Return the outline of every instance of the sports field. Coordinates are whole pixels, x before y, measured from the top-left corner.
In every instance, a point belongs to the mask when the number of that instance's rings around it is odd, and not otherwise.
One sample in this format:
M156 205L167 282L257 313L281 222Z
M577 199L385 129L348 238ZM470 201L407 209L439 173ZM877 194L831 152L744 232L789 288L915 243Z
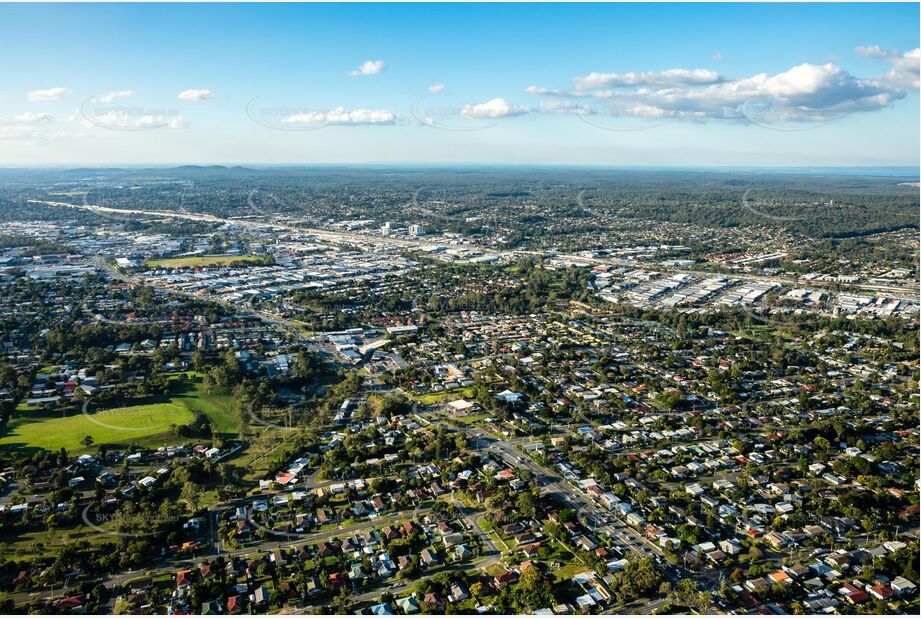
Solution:
M225 266L235 262L240 263L246 263L252 265L264 264L268 262L267 258L253 255L207 255L203 256L194 256L147 260L144 264L151 268L188 268L218 266Z
M87 435L92 436L96 444L128 444L132 442L145 443L153 436L169 434L170 426L191 423L195 415L185 406L173 403L158 403L118 408L84 414L78 412L72 416L62 417L39 411L14 418L0 439L0 449L40 448L50 450L65 448L69 451L86 450L80 441Z
M233 412L231 396L224 390L207 393L199 382L186 379L177 380L172 394L165 397L151 397L132 405L96 411L91 405L86 415L72 408L65 417L61 411L50 411L21 406L8 424L0 429L0 450L27 453L39 448L50 450L64 448L73 453L96 451L96 445L125 446L132 443L152 447L178 443L183 440L171 433L171 426L191 423L197 413L205 414L211 420L213 431L229 437L235 436L238 428L238 416ZM87 448L80 443L86 435L92 436L94 444Z

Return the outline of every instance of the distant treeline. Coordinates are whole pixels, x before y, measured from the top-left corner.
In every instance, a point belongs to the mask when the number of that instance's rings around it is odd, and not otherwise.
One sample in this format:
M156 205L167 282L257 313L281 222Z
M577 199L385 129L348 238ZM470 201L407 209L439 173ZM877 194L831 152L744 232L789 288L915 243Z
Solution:
M618 220L683 223L712 228L754 226L789 229L814 238L848 238L918 226L918 189L905 183L917 178L828 174L643 170L464 168L454 169L238 168L185 166L180 168L147 170L110 169L94 171L92 184L86 181L88 170L21 170L0 174L0 185L7 193L0 201L1 220L36 216L22 207L26 198L81 202L85 190L91 203L123 208L191 211L226 216L250 216L276 212L319 221L367 218L378 220L436 223L441 229L474 232L501 226L532 237L551 232L546 222L583 221L573 232L615 227ZM82 215L69 209L63 218L72 219Z

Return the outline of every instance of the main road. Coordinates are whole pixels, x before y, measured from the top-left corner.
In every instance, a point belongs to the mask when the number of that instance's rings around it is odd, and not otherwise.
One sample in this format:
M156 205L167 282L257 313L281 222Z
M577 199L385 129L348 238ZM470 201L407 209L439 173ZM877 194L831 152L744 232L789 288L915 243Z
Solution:
M632 550L643 548L649 553L662 555L661 549L631 527L626 525L615 527L606 522L614 515L596 506L588 497L550 469L542 467L518 451L514 443L494 439L480 428L468 428L467 433L474 437L474 449L495 457L498 453L506 464L530 472L546 494L552 494L562 503L575 510L589 529L604 529L612 538L616 537L625 549Z

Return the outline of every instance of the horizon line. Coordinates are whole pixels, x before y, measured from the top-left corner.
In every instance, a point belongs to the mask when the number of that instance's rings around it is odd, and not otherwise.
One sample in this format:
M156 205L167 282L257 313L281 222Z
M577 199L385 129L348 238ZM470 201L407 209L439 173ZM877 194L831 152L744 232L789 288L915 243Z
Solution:
M231 168L235 167L274 168L310 168L315 167L338 168L360 167L419 168L437 168L444 169L473 167L500 168L510 167L529 168L631 169L690 170L729 169L749 170L754 169L783 170L838 169L844 170L857 169L916 169L921 171L921 163L835 165L831 164L790 165L743 165L721 164L682 165L668 164L601 164L579 163L521 163L499 162L378 162L374 161L321 163L315 162L222 162L192 163L176 161L167 163L147 162L53 163L34 163L0 164L0 169L10 170L21 169L47 169L51 170L119 168L163 168L194 167L205 168L214 167Z

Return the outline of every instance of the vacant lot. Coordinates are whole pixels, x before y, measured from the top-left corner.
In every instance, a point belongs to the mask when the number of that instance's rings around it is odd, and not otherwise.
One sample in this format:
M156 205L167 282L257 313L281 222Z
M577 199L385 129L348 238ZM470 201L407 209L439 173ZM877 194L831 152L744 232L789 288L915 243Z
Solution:
M268 263L269 259L264 257L252 255L206 255L204 256L194 256L149 260L145 262L145 265L151 268L195 268L215 266L226 266L232 263L240 263L250 265L259 265Z

